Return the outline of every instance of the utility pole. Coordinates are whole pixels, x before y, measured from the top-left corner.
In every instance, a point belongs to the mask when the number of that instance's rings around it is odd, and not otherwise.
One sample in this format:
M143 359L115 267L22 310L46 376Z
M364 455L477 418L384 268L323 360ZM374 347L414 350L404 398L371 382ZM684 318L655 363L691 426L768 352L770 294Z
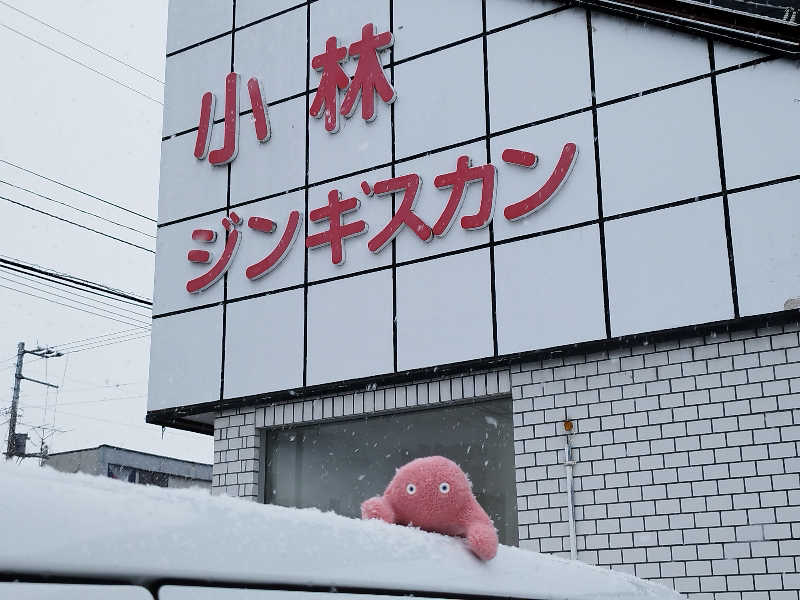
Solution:
M25 346L24 342L19 342L17 349L17 358L11 408L10 413L7 444L6 459L9 460L16 454L16 430L17 412L20 388L20 383L22 376L22 368L25 351Z
M16 428L20 386L23 379L53 388L58 388L58 386L53 384L23 376L22 371L23 363L25 354L32 354L45 359L62 356L62 353L53 350L49 348L44 348L37 346L36 350L25 350L25 342L19 342L17 349L17 359L15 373L15 377L10 412L6 458L7 461L15 456L39 456L42 454L21 454L17 453L16 444ZM42 448L42 453L46 451Z

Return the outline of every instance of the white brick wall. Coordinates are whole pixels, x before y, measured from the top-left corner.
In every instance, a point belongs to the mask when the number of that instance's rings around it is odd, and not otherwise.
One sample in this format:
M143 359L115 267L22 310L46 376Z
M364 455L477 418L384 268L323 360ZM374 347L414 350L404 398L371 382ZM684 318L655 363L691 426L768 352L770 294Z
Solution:
M580 560L663 582L697 600L798 600L800 559L800 326L797 322L782 326L710 335L515 364L506 369L277 405L246 408L222 413L215 421L215 456L213 492L257 499L260 443L258 429L460 400L511 391L513 401L520 546L568 556L569 545L563 460L563 419L575 422L575 506Z

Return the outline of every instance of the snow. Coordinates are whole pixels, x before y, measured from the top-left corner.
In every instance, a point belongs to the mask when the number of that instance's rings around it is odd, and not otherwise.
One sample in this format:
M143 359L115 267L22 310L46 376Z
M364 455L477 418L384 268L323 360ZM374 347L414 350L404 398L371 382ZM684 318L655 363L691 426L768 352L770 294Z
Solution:
M80 474L64 474L47 469L23 470L12 463L0 465L0 495L15 499L0 510L0 531L15 543L0 545L0 568L7 571L47 574L99 575L142 578L179 577L258 583L377 588L452 594L489 594L548 600L659 599L680 598L671 590L619 573L511 547L501 547L495 560L483 564L467 550L461 540L375 521L364 522L310 509L295 509L251 503L234 498L212 497L196 490L173 490L141 486Z

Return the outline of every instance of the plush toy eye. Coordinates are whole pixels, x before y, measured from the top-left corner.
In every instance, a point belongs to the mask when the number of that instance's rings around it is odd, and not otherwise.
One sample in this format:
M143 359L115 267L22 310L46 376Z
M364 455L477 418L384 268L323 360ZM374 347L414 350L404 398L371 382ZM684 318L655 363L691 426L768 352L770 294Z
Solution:
M413 483L409 483L406 487L406 490L409 495L413 495L416 491L416 487Z
M447 494L450 490L450 484L446 482L443 482L439 484L439 489L442 494Z

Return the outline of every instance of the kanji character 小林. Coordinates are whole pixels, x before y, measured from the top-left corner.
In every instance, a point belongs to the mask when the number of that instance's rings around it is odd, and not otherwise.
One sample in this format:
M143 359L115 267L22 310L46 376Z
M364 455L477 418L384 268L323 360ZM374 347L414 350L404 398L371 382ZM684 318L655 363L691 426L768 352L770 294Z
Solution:
M376 27L372 23L368 23L362 27L362 39L351 44L349 48L349 56L358 56L359 59L353 79L345 94L340 112L347 117L352 116L356 109L360 96L362 118L366 121L372 121L375 117L375 91L387 105L393 103L397 97L394 89L386 78L378 56L378 51L390 47L393 43L393 37L390 31L376 34Z
M330 244L332 264L343 265L345 258L345 251L343 242L346 238L365 233L369 230L367 223L361 220L346 224L342 224L342 215L357 210L360 206L359 200L355 196L342 201L341 194L338 190L334 189L329 192L327 205L310 211L309 216L310 220L316 223L324 220L328 220L328 230L308 236L306 240L306 247L310 249Z
M247 267L245 273L248 279L254 280L265 275L275 269L288 254L298 234L301 215L300 211L291 211L286 228L275 248L263 259ZM252 229L266 233L271 233L275 231L277 225L272 220L261 217L249 217L248 226Z
M231 212L229 217L222 218L222 224L228 233L228 237L222 253L218 261L204 274L187 282L186 287L187 291L191 293L201 292L208 288L221 278L228 270L241 242L241 233L237 228L243 221L235 212ZM213 243L216 239L216 232L208 229L197 229L192 232L192 240L208 243ZM190 262L201 263L211 263L212 256L210 252L205 250L190 250L187 257Z
M505 208L504 213L505 218L510 221L516 221L529 215L541 208L557 193L569 175L576 161L578 152L576 144L570 142L564 145L559 159L552 173L542 187L534 193L526 198ZM536 156L528 152L512 149L506 149L501 156L505 162L531 168L535 167L538 161Z
M314 57L311 64L314 69L322 72L321 79L309 111L311 116L319 119L324 113L325 121L325 129L332 134L339 130L338 109L338 97L340 89L344 90L348 86L349 78L339 64L347 59L348 50L346 46L337 47L337 37L333 36L327 39L325 52Z
M409 227L422 241L429 242L433 236L431 228L418 216L413 212L421 182L420 176L416 174L409 174L377 182L373 187L374 194L378 196L391 194L400 190L404 190L403 199L388 224L375 236L368 243L368 249L374 253L379 253L396 237L403 225ZM366 190L369 186L362 185L362 189Z
M433 228L433 234L442 238L449 230L462 204L467 184L474 182L481 182L482 187L480 208L476 214L462 217L461 222L462 229L475 230L484 228L491 222L494 209L496 169L493 165L471 166L471 162L468 156L460 156L457 161L457 167L455 172L435 176L434 185L439 189L451 187L452 189L447 205Z

